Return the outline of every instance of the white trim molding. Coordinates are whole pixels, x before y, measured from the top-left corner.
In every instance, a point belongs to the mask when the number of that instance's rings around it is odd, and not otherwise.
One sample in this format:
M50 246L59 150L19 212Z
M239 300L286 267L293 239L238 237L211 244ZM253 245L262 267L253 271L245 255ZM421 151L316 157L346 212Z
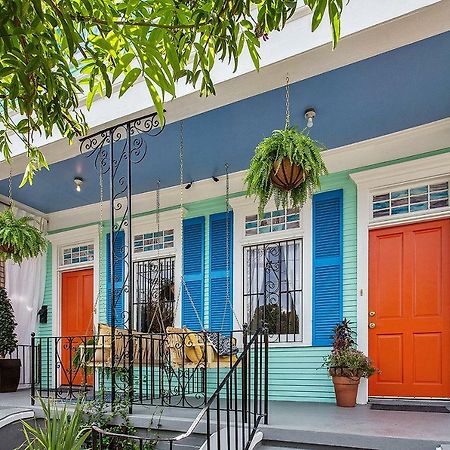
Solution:
M372 139L325 151L323 157L330 174L346 170L355 169L370 165L384 162L442 149L450 147L450 118L445 119ZM48 215L50 231L99 222L100 202L80 207L59 211ZM225 192L224 183L225 177L221 176L218 184L209 179L195 181L190 189L183 192L183 201L187 207L189 203L223 196ZM133 214L139 214L151 212L155 215L156 207L156 190L139 194L133 195ZM174 186L160 190L162 208L175 208L181 204L180 186ZM244 179L246 171L230 173L230 193L234 194L245 190ZM141 218L134 218L133 224L138 222ZM358 174L353 174L355 181Z
M96 301L98 294L100 285L99 256L100 247L99 236L99 228L96 224L80 229L70 230L49 235L48 238L52 245L51 249L52 253L52 266L51 270L52 276L52 336L61 336L61 273L63 272L80 270L84 268L93 268L94 276L94 290L93 294L94 320L93 326L96 326L98 322L98 308L100 300L96 305ZM65 267L60 264L60 256L62 248L75 245L89 242L94 244L94 260L91 262L74 266L69 266Z
M245 222L246 216L256 214L258 208L254 200L245 196L229 199L234 215L233 246L233 292L235 313L240 321L245 316L243 296L243 275L244 271L243 250L245 246L261 243L277 242L296 238L303 240L302 307L302 340L297 342L271 343L271 346L303 347L312 345L312 274L311 270L312 264L312 208L309 200L300 211L300 227L291 230L279 231L249 236L245 236ZM272 200L266 207L266 212L278 209ZM238 330L239 326L235 318L234 328Z
M157 218L156 214L147 215L135 218L132 225L133 243L133 262L169 257L175 257L174 278L174 304L175 308L174 325L181 326L181 312L182 308L181 293L182 267L182 244L181 240L182 232L182 211L180 207L172 210L161 212L159 216L159 220L160 230L173 229L174 233L174 246L171 248L149 251L136 254L134 251L134 235L141 234L157 231Z
M427 210L417 214L397 218L393 218L380 222L371 222L372 203L371 198L372 193L382 189L387 189L403 185L429 181L438 178L450 177L450 153L432 156L378 168L358 172L350 175L357 186L357 281L358 288L357 319L358 348L365 353L368 353L368 302L369 242L369 230L374 227L388 226L434 219L440 217L450 217L450 213L448 209L441 211ZM361 384L358 396L358 403L368 403L368 384L365 379Z

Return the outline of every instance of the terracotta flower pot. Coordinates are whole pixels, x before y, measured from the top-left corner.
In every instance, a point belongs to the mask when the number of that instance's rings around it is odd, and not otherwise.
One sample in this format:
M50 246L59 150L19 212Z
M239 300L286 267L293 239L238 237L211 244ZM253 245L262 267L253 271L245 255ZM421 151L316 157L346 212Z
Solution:
M288 157L282 159L281 164L277 161L274 162L270 176L272 184L276 187L282 190L289 191L297 187L304 181L305 177L305 173L302 168L297 165L291 163Z
M354 407L356 403L357 394L360 381L360 377L334 376L332 378L334 386L336 401L337 406L344 407Z
M17 389L20 381L20 377L21 359L0 359L0 393L11 392L15 392Z

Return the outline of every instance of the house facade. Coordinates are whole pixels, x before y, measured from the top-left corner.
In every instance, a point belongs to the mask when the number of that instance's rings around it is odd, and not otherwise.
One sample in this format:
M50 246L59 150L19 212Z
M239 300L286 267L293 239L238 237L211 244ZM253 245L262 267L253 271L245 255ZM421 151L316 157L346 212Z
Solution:
M269 399L326 402L334 401L333 385L321 363L330 349L332 328L345 317L352 322L359 348L370 356L381 372L360 385L358 401L365 404L370 397L450 398L450 87L449 68L450 36L445 19L450 14L448 2L410 2L400 11L398 6L387 5L373 14L374 23L361 25L360 16L365 5L350 6L345 36L335 53L322 45L320 35L287 45L285 40L297 35L309 18L300 12L281 35L272 37L271 48L263 50L263 67L260 73L245 70L237 76L218 73L218 96L202 100L187 92L166 105L167 123L159 136L147 138L147 156L133 169L132 226L123 228L111 244L108 181L94 166L92 159L58 141L47 143L47 155L52 163L49 173L39 173L32 187L13 190L16 201L40 211L48 218L49 238L43 305L47 307L47 320L37 326L38 337L91 335L100 323L112 322L111 291L132 271L134 279L134 294L120 293L114 312L116 327L126 326L132 308L132 328L139 332L163 332L166 326L226 332L248 326L251 330L265 323L269 333ZM323 154L329 173L321 179L321 188L301 209L277 207L274 201L268 204L263 217L258 215L258 203L245 195L244 175L257 142L284 124L284 78L290 74L291 122L305 128L304 112L312 106L317 114L309 134L327 147ZM140 93L131 89L125 109L119 114L114 100L96 100L93 110L94 131L139 115ZM111 250L121 252L131 242L132 267L111 259ZM13 184L19 185L21 160L18 155ZM81 192L75 192L74 176L82 179ZM115 264L115 278L111 278L110 264ZM6 179L0 185L6 193Z

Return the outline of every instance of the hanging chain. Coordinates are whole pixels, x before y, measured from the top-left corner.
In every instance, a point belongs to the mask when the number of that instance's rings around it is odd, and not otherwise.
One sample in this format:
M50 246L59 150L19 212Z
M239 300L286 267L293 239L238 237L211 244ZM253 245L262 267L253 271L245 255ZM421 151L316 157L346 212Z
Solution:
M99 238L98 259L99 261L98 266L100 270L104 267L103 264L103 225L104 207L103 203L104 198L103 177L102 170L100 167L99 172L99 177L100 199L100 209L99 232ZM102 280L99 280L99 286L96 298L93 306L93 310L91 318L86 328L85 333L86 336L90 335L94 322L94 316L96 315L99 302L102 297L103 289L103 285Z
M225 177L226 185L226 194L225 198L226 206L226 228L225 232L226 242L226 286L225 303L222 320L221 327L222 332L224 327L226 316L226 312L230 304L230 263L229 259L230 255L230 250L229 221L229 213L230 209L229 204L229 164L226 162L225 167L226 179Z
M160 254L160 250L163 246L163 236L159 234L161 230L160 223L160 210L161 206L160 197L160 190L161 180L158 178L156 188L156 214L157 236L156 243L157 241L157 280L160 294L161 292L162 284L161 265ZM157 314L159 314L158 318L160 322L161 332L164 332L165 329L163 316L161 310L160 299L157 303L155 308L149 325L147 331L149 333L151 332L153 324ZM150 271L151 271L153 266L151 266Z
M10 163L9 170L9 201L11 207L13 203L12 196L12 166Z
M156 199L156 214L157 234L159 240L161 238L160 233L160 183L161 185L160 179L157 180ZM159 258L161 245L163 242L162 238L160 243L158 243L158 260Z
M183 231L184 209L184 200L183 196L184 186L183 187L184 179L184 137L183 120L180 123L180 137L179 158L179 162L180 180L179 184L180 190L180 214L179 218L180 224L180 232L181 258L183 258ZM183 275L181 275L181 281L177 297L177 301L175 307L174 314L175 318L176 316L180 302L184 281Z
M227 309L229 308L233 315L235 319L238 326L242 328L241 323L234 309L233 304L230 298L230 283L232 280L230 276L230 262L231 250L230 227L230 188L229 165L227 162L225 165L226 197L225 195L226 205L226 230L225 234L226 238L226 288L225 303L222 320L221 327L222 332L224 327L225 322L226 314Z
M184 210L184 199L183 195L184 187L184 130L183 123L181 120L180 127L180 149L179 153L180 167L180 234L181 254L183 259L183 244L184 240L183 232ZM178 294L174 312L174 316L176 316L180 302L182 290L184 289L187 295L200 326L203 330L203 324L201 319L184 278L183 274L181 274L181 281Z
M286 76L285 95L285 105L286 109L285 114L286 114L285 119L285 129L289 128L290 124L290 104L289 87L290 79L288 73Z

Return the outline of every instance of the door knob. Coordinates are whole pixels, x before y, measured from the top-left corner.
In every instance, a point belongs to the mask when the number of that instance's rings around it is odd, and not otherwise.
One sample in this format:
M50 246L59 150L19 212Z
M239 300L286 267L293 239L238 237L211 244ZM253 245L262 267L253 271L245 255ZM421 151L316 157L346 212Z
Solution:
M373 329L377 326L376 325L374 322L370 322L369 324L369 328L372 329Z
M376 312L374 311L370 311L369 314L370 317L374 317L376 314Z

